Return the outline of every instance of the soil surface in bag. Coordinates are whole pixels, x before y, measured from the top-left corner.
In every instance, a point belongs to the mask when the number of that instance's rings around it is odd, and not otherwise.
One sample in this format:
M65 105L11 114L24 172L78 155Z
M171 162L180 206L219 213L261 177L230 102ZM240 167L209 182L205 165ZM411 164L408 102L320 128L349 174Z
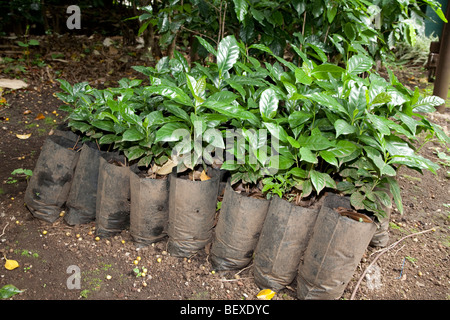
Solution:
M271 201L258 244L255 251L254 266L253 265L255 282L262 289L269 289L278 292L293 281L297 273L299 263L307 246L310 237L320 208L320 201L316 202L312 207L306 207L298 206L278 197L273 197Z
M130 223L130 234L136 242L143 245L147 245L161 240L167 236L167 227L169 212L168 208L169 202L169 180L167 176L156 178L146 177L130 172L130 190L131 200Z
M208 170L209 180L202 181L198 180L193 181L181 176L173 171L169 177L169 183L170 187L169 196L168 251L172 256L181 257L189 257L197 252L211 242L216 210L220 176L218 170Z
M96 208L96 223L97 225L96 234L102 237L108 237L120 232L128 227L130 222L130 167L122 166L116 162L110 163L101 156L100 160L98 182Z
M124 161L122 157L116 152L107 152L98 150L97 144L85 143L81 149L77 166L74 175L72 184L66 204L66 213L63 219L70 225L72 225L88 223L95 220L96 216L96 206L98 182L100 159L102 157L108 161L113 160Z
M67 199L71 186L75 168L78 162L79 154L74 149L76 146L76 142L67 139L59 135L53 135L48 137L45 141L26 190L24 200L28 208L34 217L53 223L60 215L62 209Z
M305 252L303 261L299 267L297 279L297 295L299 299L326 300L331 300L340 298L344 291L375 232L377 226L372 222L363 222L370 217L356 221L341 208L345 208L352 212L349 198L330 193L325 198L314 228L312 236Z
M251 262L256 245L269 208L270 201L266 199L260 199L248 195L244 193L239 193L235 191L229 181L226 185L224 196L215 230L214 237L211 249L211 262L214 270L230 270L243 268Z

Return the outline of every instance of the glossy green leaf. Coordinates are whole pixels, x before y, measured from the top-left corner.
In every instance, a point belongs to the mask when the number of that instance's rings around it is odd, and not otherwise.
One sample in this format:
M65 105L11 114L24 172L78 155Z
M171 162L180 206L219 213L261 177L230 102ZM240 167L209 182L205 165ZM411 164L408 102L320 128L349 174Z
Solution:
M358 74L368 71L372 68L373 63L371 59L367 56L359 55L353 55L349 60L347 64L347 70L349 73L357 75Z
M279 101L274 90L271 88L269 88L262 92L259 103L260 112L263 117L270 119L274 118L277 112L278 106Z
M332 64L325 63L317 66L313 68L312 72L311 72L313 76L319 79L328 79L328 74L330 74L334 77L340 77L341 74L345 72L345 69L336 65Z
M302 111L295 111L290 114L289 113L288 121L291 128L295 128L305 123L312 118L312 114L308 112Z
M386 179L389 185L389 187L390 191L393 196L394 201L397 207L397 208L402 215L403 211L403 207L402 202L401 191L399 185L397 181L394 177L387 177Z
M361 192L358 191L351 194L350 199L351 205L357 210L361 210L365 208L363 201L364 201L365 197Z
M232 68L238 59L240 51L237 43L235 37L231 35L226 37L221 40L218 46L217 55L217 64L220 77L223 77L224 73Z
M246 0L233 0L235 12L239 22L243 22L248 11L248 4Z
M300 149L300 145L298 141L293 138L289 136L287 136L287 139L291 146L298 149L299 147Z
M138 146L134 146L125 151L125 155L129 161L131 161L139 158L145 154L146 150Z
M341 135L346 135L351 134L356 132L356 127L355 127L344 120L340 119L338 119L334 124L334 125L336 132L336 138L337 138Z
M309 85L311 84L313 80L311 76L307 75L304 70L300 68L297 68L296 67L295 72L296 83L300 83L305 85Z
M200 43L207 51L215 56L217 56L217 52L211 44L206 40L198 36L195 36Z
M287 137L288 136L286 132L283 127L275 123L263 122L264 126L265 126L272 136L279 140L283 142L288 142Z
M325 150L321 150L320 152L319 150L319 155L327 162L337 167L339 166L338 162L334 154L330 151Z
M309 163L318 163L318 159L317 158L312 152L310 149L303 147L301 147L299 153L302 161L305 161Z
M311 182L314 188L318 194L326 187L326 173L323 173L315 170L311 170L310 175Z
M146 87L145 90L149 93L155 93L160 95L171 99L181 104L188 106L193 106L192 101L190 97L181 89L174 86L160 85L158 86L154 86Z
M181 137L189 136L190 134L189 128L183 123L179 122L171 122L173 123L168 123L162 126L156 133L156 137L155 142L164 141L179 141Z
M0 299L8 299L15 295L16 294L23 292L23 290L19 290L18 288L13 285L9 284L5 285L0 289Z
M128 129L123 133L122 137L122 141L136 141L140 140L144 138L144 135L135 127L133 127Z

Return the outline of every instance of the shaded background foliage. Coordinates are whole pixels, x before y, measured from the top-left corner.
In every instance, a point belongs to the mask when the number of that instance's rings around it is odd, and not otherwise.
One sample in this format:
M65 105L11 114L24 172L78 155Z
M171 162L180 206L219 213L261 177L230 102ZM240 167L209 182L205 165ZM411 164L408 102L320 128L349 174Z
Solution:
M30 24L30 34L58 33L92 34L96 32L105 35L124 35L124 42L135 43L137 36L143 36L146 47L150 48L155 58L164 55L172 56L177 44L189 49L193 61L208 54L193 36L198 35L208 40L215 47L224 36L233 34L248 46L254 43L260 43L269 47L275 55L283 56L291 44L298 45L321 61L327 58L330 62L345 63L353 54L363 53L382 60L388 56L399 42L414 44L417 33L423 30L427 8L435 12L440 19L445 20L440 3L435 0L409 0L397 1L377 0L373 1L355 0L335 0L331 1L317 0L261 0L163 0L159 1L143 0L111 0L75 1L81 10L81 30L67 30L66 21L69 16L66 12L67 7L75 3L70 0L13 0L0 3L0 32L6 35L12 33L23 35ZM328 57L321 56L319 51L324 51Z

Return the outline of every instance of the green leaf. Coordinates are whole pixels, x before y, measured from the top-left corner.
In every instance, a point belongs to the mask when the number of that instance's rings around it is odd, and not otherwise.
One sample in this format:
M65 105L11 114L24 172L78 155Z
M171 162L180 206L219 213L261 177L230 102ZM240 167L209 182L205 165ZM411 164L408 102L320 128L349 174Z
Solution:
M164 104L165 109L167 110L174 115L188 122L189 123L190 122L190 118L186 111L185 111L180 107L174 103L173 103L170 101L165 101Z
M232 88L236 90L242 97L243 98L245 98L246 94L246 92L243 86L237 82L231 79L225 79L225 82Z
M219 106L232 104L238 97L239 96L230 91L221 91L213 94L207 98L203 105L206 106Z
M283 142L288 142L287 137L288 136L285 130L279 125L275 123L263 122L265 123L263 123L272 136L279 140Z
M296 68L295 71L295 73L296 83L300 83L306 85L310 85L312 82L312 77L306 74L304 70L300 68Z
M392 177L387 177L386 179L389 185L390 191L393 196L394 201L400 213L403 214L403 208L402 201L401 192L400 188L396 179Z
M151 20L148 20L144 22L141 26L138 31L138 37L146 30L148 26L151 22Z
M145 154L146 150L138 146L134 146L125 151L125 155L128 159L130 161L140 158L141 156Z
M307 171L297 167L293 167L295 168L292 168L287 172L298 178L302 178L303 179L307 178Z
M278 107L279 100L277 99L275 91L271 88L269 88L262 92L260 99L259 104L260 111L262 116L271 119L275 117Z
M391 133L390 127L388 126L387 119L367 112L366 116L369 121L373 124L373 128L375 132L378 132L384 135L390 135Z
M357 210L361 210L365 208L364 205L363 201L365 200L365 196L360 192L358 191L351 194L350 199L351 205Z
M326 186L326 180L327 182L326 175L328 174L323 173L313 170L310 171L310 176L311 182L313 186L317 193L318 195Z
M156 133L155 143L161 141L179 141L181 136L182 137L189 136L190 134L189 128L183 123L179 122L173 122L163 125Z
M327 19L330 24L332 23L337 13L338 7L337 5L333 5L332 7L328 6L331 4L329 2L327 5Z
M23 292L23 290L19 290L18 288L13 285L9 284L5 285L0 289L0 298L3 299L8 299L15 295L16 294Z
M80 131L81 132L83 133L87 131L91 128L91 125L87 123L78 121L69 121L69 122L68 126Z
M217 64L219 73L219 77L222 78L225 72L231 69L239 58L239 54L240 50L236 40L234 36L230 35L222 39L218 46L217 57Z
M365 145L364 150L365 150L368 157L372 160L375 165L379 170L379 174L382 176L386 175L391 176L395 176L396 172L394 168L385 162L379 152L375 149L371 147Z
M299 147L300 149L300 145L299 142L290 136L287 136L287 139L291 146L298 149Z
M283 155L275 155L277 156L272 156L270 157L269 166L270 168L274 168L280 170L286 170L290 168L291 168L294 163L294 160L291 158L287 157Z
M354 40L356 36L355 28L351 22L347 22L344 26L344 32L347 37L350 41Z
M394 156L389 162L389 164L399 164L404 165L412 169L418 170L420 173L420 170L425 169L430 171L435 174L437 174L437 170L441 167L430 160L423 157L419 155L412 155L410 156Z
M370 102L369 106L373 106L386 104L390 102L392 100L391 95L385 92L381 92Z
M319 155L327 162L337 167L339 166L338 162L336 158L332 152L330 151L325 150L321 150L320 152L319 150Z
M387 192L379 190L377 190L373 192L377 198L378 198L382 205L387 206L385 207L390 207L392 204L391 198Z
M447 23L448 22L445 15L442 10L441 8L435 9L434 7L433 9L440 19L445 23Z
M35 46L39 45L39 41L35 39L30 39L28 42L29 45L31 45Z
M193 105L190 97L181 89L174 86L161 85L157 86L153 86L145 87L145 91L148 93L155 93L171 99L179 103L187 106L191 106Z
M312 164L318 163L318 160L316 156L312 153L310 149L303 147L301 147L300 150L299 154L300 154L302 162L303 161L305 161L309 163L314 163Z
M104 120L95 120L90 123L95 127L103 130L105 131L112 132L116 131L114 129L114 124L112 121Z
M295 128L303 124L312 118L312 114L304 111L294 111L289 115L288 120L289 124L291 128Z
M209 53L215 55L213 56L217 56L217 52L214 48L209 42L202 38L198 36L195 36L200 43Z
M340 77L341 74L345 72L345 69L336 65L325 63L327 64L322 64L317 66L312 70L311 74L315 77L319 79L328 79L328 75L329 73L334 77Z
M371 59L369 57L361 55L354 55L348 60L347 67L347 71L352 74L356 75L370 70L371 69L373 64Z
M233 0L235 8L235 12L239 22L243 22L248 11L248 4L246 0Z
M359 148L355 144L349 141L344 140L340 140L336 145L337 146L329 149L327 150L331 152L337 157L340 158L349 156L355 152Z
M317 128L315 128L311 133L310 137L305 135L300 136L297 140L301 146L307 148L311 150L323 150L334 146L334 142L329 141L326 137L322 135L321 131Z
M133 127L128 129L123 133L122 140L123 141L136 141L140 140L144 138L144 135L135 127Z
M57 81L61 84L61 88L68 93L72 95L73 95L73 89L71 85L66 80L62 79L57 79Z
M318 46L314 45L311 43L307 43L307 45L313 49L317 55L317 56L322 62L323 63L327 61L327 57L323 51Z
M337 190L338 190L347 194L349 193L353 193L353 192L355 188L354 184L348 181L344 180L337 183Z
M420 99L417 103L412 106L413 108L413 112L419 113L420 112L427 113L434 112L435 108L433 107L439 106L445 103L445 100L437 96L428 96Z
M110 144L119 141L121 141L122 138L121 137L114 134L106 134L108 135L104 135L99 139L98 143L101 145L106 144Z
M309 99L318 103L323 106L323 107L328 108L336 112L340 112L346 114L348 114L347 110L333 97L323 92L314 92L314 93L306 95Z
M224 162L223 163L221 166L221 170L234 171L239 169L242 165L242 164L237 163L233 160L228 160Z
M217 130L210 128L205 131L203 135L203 139L212 146L217 147L215 148L225 149L225 146L223 138L221 133Z
M339 119L334 123L334 125L336 132L336 138L337 138L341 135L345 135L355 133L356 131L356 127L348 123L345 120Z
M199 105L204 102L204 98L203 97L205 92L206 86L206 76L201 77L198 81L193 77L187 74L186 73L187 83L189 88L193 96L196 101L196 105Z

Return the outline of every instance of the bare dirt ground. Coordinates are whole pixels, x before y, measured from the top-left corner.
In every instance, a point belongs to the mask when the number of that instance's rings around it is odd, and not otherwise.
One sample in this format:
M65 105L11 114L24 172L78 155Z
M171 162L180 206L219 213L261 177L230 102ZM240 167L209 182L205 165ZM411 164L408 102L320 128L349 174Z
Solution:
M189 259L172 258L166 251L167 240L140 249L132 240L128 230L109 239L95 240L95 223L71 227L61 219L51 224L33 218L24 204L23 198L27 183L25 178L11 175L12 170L20 168L33 170L44 140L55 126L63 121L63 115L57 111L61 103L53 94L60 89L54 79L59 77L71 82L88 81L93 85L115 85L114 81L124 77L139 76L132 72L131 65L145 64L118 45L112 48L102 46L102 39L89 39L81 37L71 41L71 47L57 46L68 41L55 39L53 44L41 53L40 58L46 66L30 68L26 75L3 70L1 77L8 78L18 75L30 84L26 89L2 92L7 104L0 105L0 249L2 258L0 270L0 288L9 283L24 291L13 296L12 300L248 300L256 300L259 289L253 281L251 266L236 272L213 273L205 249ZM450 300L449 254L450 250L450 191L449 164L443 165L436 176L430 173L421 174L402 168L399 173L405 211L401 216L395 208L391 215L390 244L409 236L387 250L369 247L357 269L342 298L361 300ZM415 82L411 79L422 79L426 76L421 68L408 68L404 74L398 74L402 81L408 81L410 86L419 85L426 86L425 82ZM446 151L444 146L431 142L422 149L422 155L438 162L437 151ZM296 300L295 281L290 286L276 294L273 300ZM81 288L70 289L67 283L74 271L69 266L76 266L81 273ZM450 128L449 112L432 118L448 132ZM4 258L17 260L20 266L12 271L3 268ZM137 275L134 269L148 269L145 277ZM51 53L60 53L60 61L52 60ZM16 134L30 134L29 139L18 139ZM371 263L371 269L363 276Z

